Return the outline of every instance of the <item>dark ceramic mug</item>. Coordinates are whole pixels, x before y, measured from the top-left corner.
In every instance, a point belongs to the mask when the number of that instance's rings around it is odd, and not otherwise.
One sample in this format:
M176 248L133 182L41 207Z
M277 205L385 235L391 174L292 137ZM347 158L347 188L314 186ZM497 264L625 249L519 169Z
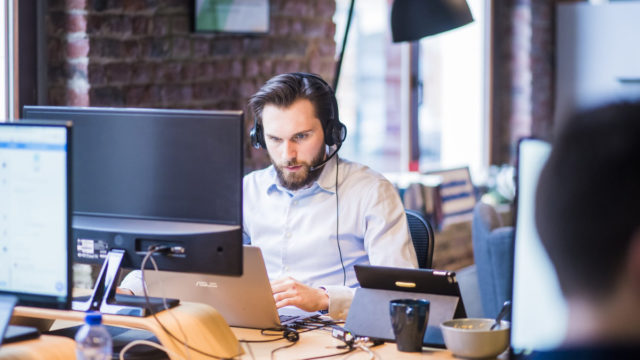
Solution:
M422 350L423 338L427 327L430 305L430 301L423 299L397 299L390 301L390 316L398 350L404 352L419 352Z

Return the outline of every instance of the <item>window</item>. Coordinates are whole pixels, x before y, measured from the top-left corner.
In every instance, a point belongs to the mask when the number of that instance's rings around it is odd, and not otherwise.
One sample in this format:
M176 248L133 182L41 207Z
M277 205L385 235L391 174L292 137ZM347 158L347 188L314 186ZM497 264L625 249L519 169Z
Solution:
M437 169L469 166L475 180L488 168L487 92L487 60L489 34L486 28L490 5L489 0L467 0L475 21L455 30L422 39L419 43L418 90L418 109L409 109L410 50L408 43L392 44L390 30L390 12L392 0L371 0L357 2L342 67L337 93L341 120L348 126L348 135L341 153L346 158L363 163L380 172L396 172L409 170L409 111L418 112L420 155L419 171L423 172ZM336 45L341 48L350 0L337 0L336 16Z
M401 101L402 45L392 44L389 22L390 14L390 2L386 0L369 0L356 2L351 28L343 62L337 92L340 116L341 121L347 126L348 134L340 154L348 159L363 163L379 171L400 171L401 143ZM350 0L338 0L335 17L336 27L336 45L341 48Z
M486 130L484 95L488 88L485 84L484 57L486 46L484 27L485 0L466 0L475 19L472 23L445 33L420 40L419 80L422 86L421 102L418 107L420 150L420 171L469 166L474 175L484 171L488 163L488 134Z

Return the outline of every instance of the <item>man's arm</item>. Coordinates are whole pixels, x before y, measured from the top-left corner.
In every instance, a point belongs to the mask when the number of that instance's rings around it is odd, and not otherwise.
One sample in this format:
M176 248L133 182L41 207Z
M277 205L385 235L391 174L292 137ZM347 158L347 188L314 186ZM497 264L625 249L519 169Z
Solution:
M378 186L373 187L366 198L368 199L365 220L364 244L371 264L385 266L417 268L418 264L416 253L409 232L405 210L395 188L389 181L383 179L378 182Z
M418 268L417 257L409 234L405 211L396 190L391 183L382 178L376 185L371 187L369 193L365 198L369 200L364 204L365 223L364 236L364 244L371 264L376 265L413 268ZM335 319L345 319L354 296L355 289L339 285L328 285L323 286L329 297L328 315Z

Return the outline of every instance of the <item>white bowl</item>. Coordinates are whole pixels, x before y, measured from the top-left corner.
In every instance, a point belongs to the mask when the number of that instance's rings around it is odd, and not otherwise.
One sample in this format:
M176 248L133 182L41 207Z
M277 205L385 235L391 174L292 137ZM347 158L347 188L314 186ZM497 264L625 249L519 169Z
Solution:
M446 321L441 324L442 333L446 347L456 356L461 357L478 359L495 357L505 351L509 347L510 322L502 320L500 325L493 330L489 330L495 319L466 318L464 319L455 319Z

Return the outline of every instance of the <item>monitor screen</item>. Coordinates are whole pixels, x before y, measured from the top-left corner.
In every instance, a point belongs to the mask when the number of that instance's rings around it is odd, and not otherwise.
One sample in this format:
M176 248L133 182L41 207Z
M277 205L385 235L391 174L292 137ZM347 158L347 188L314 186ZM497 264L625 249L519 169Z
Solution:
M519 142L518 148L516 210L514 258L513 290L511 344L514 350L543 350L557 347L563 341L567 325L567 308L559 286L555 270L540 240L535 223L535 196L539 175L551 152L551 144L535 139L524 139Z
M52 107L24 107L24 118L72 120L77 135L74 139L76 162L73 175L75 181L74 192L74 214L97 215L146 219L175 220L236 225L242 224L241 189L242 183L238 181L242 174L242 132L241 112L190 111L145 109L71 108Z
M158 266L165 270L223 274L240 274L242 267L242 235L243 117L241 111L200 111L188 110L26 106L23 113L25 118L49 120L69 120L74 122L74 163L73 178L74 220L74 260L89 263L101 263L110 249L118 248L127 251L122 266L137 269L150 245L159 244L182 247L187 251L181 256L157 258Z
M69 308L71 288L70 244L69 177L71 166L69 152L70 125L0 123L0 293L18 295L19 304L57 308Z

